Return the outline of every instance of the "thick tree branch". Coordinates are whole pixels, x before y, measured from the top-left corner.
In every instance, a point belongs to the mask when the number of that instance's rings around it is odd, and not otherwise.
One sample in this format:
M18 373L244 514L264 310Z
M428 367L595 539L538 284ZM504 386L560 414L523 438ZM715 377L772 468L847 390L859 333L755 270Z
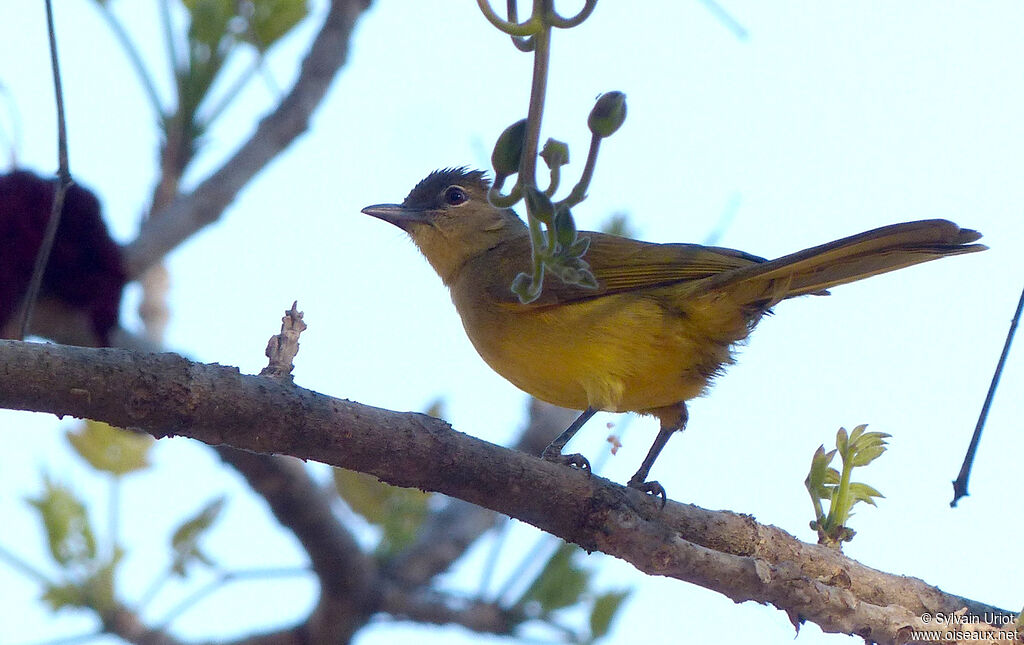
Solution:
M459 499L451 499L444 507L430 515L422 527L415 542L387 563L386 572L388 576L399 583L413 587L425 584L436 575L445 571L486 531L494 526L498 518L494 512ZM531 399L529 413L529 420L514 448L530 454L538 455L549 442L575 418L576 412Z
M660 511L657 503L637 491L465 435L426 415L392 412L326 396L266 378L242 375L234 368L193 363L173 354L142 354L112 349L94 349L0 341L0 407L93 418L117 425L143 429L157 437L184 435L209 443L265 453L282 453L370 473L392 484L441 492L523 520L588 550L598 550L627 561L646 573L669 576L710 588L738 602L752 600L785 609L793 620L811 620L827 631L857 634L879 643L904 643L913 629L928 629L919 616L927 612L953 612L967 606L972 613L1001 610L945 593L917 579L876 571L827 548L800 542L786 532L736 513L711 511L673 502Z
M292 88L273 113L263 119L251 137L224 165L205 180L191 194L179 196L169 206L145 220L137 238L124 248L124 264L130 279L136 278L184 240L203 227L217 220L243 187L267 164L308 128L310 117L325 95L336 74L346 61L351 33L359 16L369 5L370 0L332 0L326 19L302 64L301 70Z

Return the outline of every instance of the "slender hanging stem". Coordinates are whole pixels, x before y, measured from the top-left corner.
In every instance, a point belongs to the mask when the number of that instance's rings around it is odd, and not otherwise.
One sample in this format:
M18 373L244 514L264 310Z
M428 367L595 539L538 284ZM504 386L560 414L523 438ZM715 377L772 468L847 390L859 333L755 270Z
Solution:
M532 37L526 37L510 36L511 39L516 48L523 52L529 52L534 50L534 41ZM517 10L517 0L507 0L507 14L509 22L514 23L518 23Z
M66 193L72 182L69 167L63 97L51 0L46 0L47 24L57 112L58 146L58 180L53 199L50 215L41 245L36 256L32 275L23 302L19 332L19 339L23 340L28 335L33 311L41 288L43 278L59 225Z
M601 140L601 137L593 134L584 169L579 180L571 192L559 205L564 205L571 208L581 202L586 196L586 191L592 179L595 168Z
M169 0L161 0L160 4L161 24L164 34L165 45L167 49L168 62L171 68L172 78L176 78L179 72L178 65L183 62L178 53L169 3Z
M101 14L111 29L127 55L130 62L141 82L152 108L157 115L162 115L162 108L158 92L137 48L121 22L113 12L110 3L98 3Z
M44 586L48 586L53 584L47 575L18 556L10 552L2 546L0 546L0 560L6 563L23 574Z
M525 185L536 187L536 162L539 146L539 138L545 101L550 47L550 28L544 26L534 37L535 46L533 76L527 122L527 128L521 162L519 177L520 181Z
M490 5L488 0L477 0L478 5L487 20L495 27L501 31L512 36L530 36L538 32L540 26L540 22L537 11L529 20L519 23L513 23L502 19L495 13Z
M577 26L587 19L596 7L597 0L587 0L583 8L575 16L567 19L558 14L552 5L545 18L545 22L556 28L567 29Z

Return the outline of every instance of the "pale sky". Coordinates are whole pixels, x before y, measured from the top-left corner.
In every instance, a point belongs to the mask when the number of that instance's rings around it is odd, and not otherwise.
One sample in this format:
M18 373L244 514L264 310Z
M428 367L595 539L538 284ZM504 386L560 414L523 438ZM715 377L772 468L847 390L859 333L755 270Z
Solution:
M847 554L870 567L921 578L949 592L1018 611L1024 603L1019 543L1024 370L1019 346L1011 353L978 456L968 498L950 510L951 490L1022 286L1024 103L1024 15L1018 2L728 2L725 6L750 33L742 42L698 2L602 2L579 29L556 32L544 133L571 144L570 180L578 176L589 138L585 118L597 93L619 89L628 95L629 117L621 130L604 143L588 200L574 211L582 229L598 227L612 212L625 211L643 240L702 242L731 203L738 209L719 243L771 258L888 223L942 217L981 231L991 251L928 264L835 289L832 296L784 302L760 326L707 397L692 402L689 429L673 438L651 473L679 501L747 513L811 542L811 507L803 482L814 448L860 422L892 435L890 451L859 476L886 495L877 508L858 507ZM508 442L523 424L526 398L477 357L439 280L400 230L358 213L367 204L400 200L429 170L456 165L487 166L492 141L505 126L525 115L531 61L485 21L473 2L379 0L358 25L349 60L306 135L255 180L219 221L170 255L172 320L166 345L201 360L259 371L267 339L295 298L309 325L296 362L296 383L324 393L396 410L421 410L440 396L454 428L500 443ZM73 175L99 194L115 237L130 241L154 181L157 139L153 116L120 49L89 0L63 0L56 5ZM122 593L130 602L166 564L165 540L180 520L223 491L231 495L223 523L210 535L207 550L227 567L300 565L303 557L233 473L222 470L211 452L184 440L169 440L155 449L156 469L125 482L123 539L130 549ZM783 611L747 603L739 606L713 592L672 580L646 577L624 563L594 554L599 589L635 589L606 643L793 642L794 631ZM38 522L22 500L38 492L43 471L75 485L103 518L105 486L69 454L53 417L0 412L0 513L5 519L0 544L47 568ZM21 113L20 164L43 174L55 170L55 133L42 3L0 2L0 79ZM230 637L276 626L306 615L316 588L308 581L238 584L206 600L172 625L182 639ZM70 611L56 620L37 603L38 588L0 562L0 644L36 642L84 632L93 623ZM657 427L653 420L601 414L570 445L595 460L606 450L607 423L628 431L602 474L624 483L644 456ZM275 99L259 82L207 136L190 182L221 162ZM358 644L490 642L459 629L380 623L359 633ZM149 64L168 82L154 2L114 2ZM288 87L300 55L323 16L323 2L268 61L280 87ZM498 587L542 534L514 522L493 588ZM443 583L475 593L490 541L485 539ZM806 624L797 643L853 643ZM154 604L156 619L192 587L180 586ZM124 302L124 324L136 325L134 288Z

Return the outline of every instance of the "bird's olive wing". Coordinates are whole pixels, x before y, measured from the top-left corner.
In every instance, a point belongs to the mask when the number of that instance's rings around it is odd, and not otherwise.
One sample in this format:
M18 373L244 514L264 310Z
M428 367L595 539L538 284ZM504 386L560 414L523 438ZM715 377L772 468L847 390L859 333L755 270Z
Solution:
M581 236L590 237L590 246L584 258L599 285L596 289L566 284L550 274L545 277L542 295L528 306L541 307L596 298L609 295L653 288L688 281L704 279L718 274L764 262L762 258L736 250L692 244L654 244L616 236L593 232L581 232ZM511 304L520 304L508 288L516 274L529 268L530 248L528 236L505 242L499 250L506 260L502 265L505 269L492 277L488 290L494 299Z

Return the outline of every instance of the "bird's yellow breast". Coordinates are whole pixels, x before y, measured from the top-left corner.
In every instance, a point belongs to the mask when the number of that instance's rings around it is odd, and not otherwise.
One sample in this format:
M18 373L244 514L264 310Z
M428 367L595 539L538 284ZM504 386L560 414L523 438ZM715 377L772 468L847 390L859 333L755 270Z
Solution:
M713 374L730 360L729 345L747 335L748 326L735 303L723 302L720 294L675 299L671 290L659 289L619 294L536 309L511 302L497 302L483 295L475 279L451 283L453 301L460 314L467 333L480 355L492 368L521 389L541 399L560 406L575 409L593 408L614 411L647 411L676 404L700 395Z

